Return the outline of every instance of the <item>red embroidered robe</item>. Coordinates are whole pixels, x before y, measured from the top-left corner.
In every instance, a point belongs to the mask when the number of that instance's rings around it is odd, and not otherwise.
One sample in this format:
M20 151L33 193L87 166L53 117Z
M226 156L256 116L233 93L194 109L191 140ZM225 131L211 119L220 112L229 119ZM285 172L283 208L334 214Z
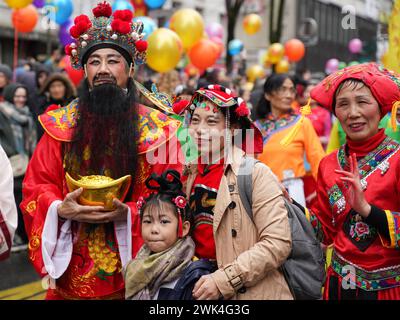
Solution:
M63 200L68 192L63 166L62 151L63 142L70 142L79 112L78 101L74 100L67 106L56 110L52 110L40 116L40 121L46 132L37 147L29 164L23 184L23 200L20 206L24 213L24 219L29 241L29 257L37 272L42 276L46 276L41 247L41 237L48 210L51 203L56 200ZM56 280L56 288L48 292L48 299L119 299L124 298L124 284L121 272L122 267L118 249L114 223L102 224L87 224L74 221L71 227L74 241L72 257L69 266L62 276ZM125 203L131 208L132 220L132 257L134 257L143 243L140 234L140 223L135 204L137 198L148 191L144 184L145 179L153 172L159 174L168 169L174 169L182 173L183 156L176 138L176 132L179 127L179 122L153 109L139 105L139 122L140 138L138 143L139 163L134 194L131 199L125 199ZM148 160L157 160L157 156L160 161L156 162Z

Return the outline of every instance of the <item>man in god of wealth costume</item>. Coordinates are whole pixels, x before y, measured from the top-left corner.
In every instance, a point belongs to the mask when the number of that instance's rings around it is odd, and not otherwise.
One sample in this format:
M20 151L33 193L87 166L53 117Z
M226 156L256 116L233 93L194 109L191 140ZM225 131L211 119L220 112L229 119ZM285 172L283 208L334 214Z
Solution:
M51 106L38 118L46 132L37 147L27 170L24 182L22 208L29 240L29 258L40 275L52 278L46 299L124 299L124 284L121 271L128 261L135 256L142 243L135 203L139 197L148 193L144 182L151 173L159 174L168 169L182 170L182 154L175 135L180 123L153 109L135 103L135 82L132 77L134 65L144 63L147 44L142 38L143 23L132 21L132 12L128 10L118 10L113 13L110 4L103 2L93 9L93 20L84 14L76 17L69 33L76 41L66 47L66 53L70 55L72 66L77 69L84 69L86 77L80 89L79 97L66 106Z

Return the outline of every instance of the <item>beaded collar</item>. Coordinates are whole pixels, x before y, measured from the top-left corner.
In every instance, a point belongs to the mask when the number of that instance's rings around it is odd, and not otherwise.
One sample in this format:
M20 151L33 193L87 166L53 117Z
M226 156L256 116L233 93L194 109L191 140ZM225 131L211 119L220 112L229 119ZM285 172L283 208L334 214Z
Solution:
M280 117L276 119L270 114L264 119L260 119L255 122L256 125L261 132L263 137L263 142L264 144L270 139L273 134L277 132L285 129L297 123L300 119L300 115L298 115L293 113L289 113Z
M389 164L388 160L395 152L399 150L399 144L395 141L389 137L386 137L380 145L374 150L369 153L364 157L358 161L358 166L362 185L364 191L367 187L367 183L366 179L373 173L378 169L380 169L383 176L389 168ZM343 170L349 170L349 164L347 160L346 153L345 144L339 150L337 156L339 164Z

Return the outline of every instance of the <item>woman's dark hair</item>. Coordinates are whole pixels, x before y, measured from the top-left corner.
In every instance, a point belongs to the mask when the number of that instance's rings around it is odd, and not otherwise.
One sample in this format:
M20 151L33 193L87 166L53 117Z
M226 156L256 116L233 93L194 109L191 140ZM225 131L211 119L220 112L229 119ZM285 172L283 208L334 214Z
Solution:
M167 204L175 209L176 216L178 215L178 211L173 199L179 196L186 198L186 194L182 191L183 185L181 181L181 177L178 171L170 169L165 171L160 175L153 173L150 176L145 182L148 189L156 191L146 198L143 206L140 211L141 220L146 209L158 208L157 209L161 208L163 204ZM185 208L180 210L182 214L182 221L189 220L189 207L187 203Z
M8 103L14 104L14 98L16 91L20 88L21 88L25 89L27 97L26 95L27 100L28 99L29 93L28 89L24 84L18 83L11 83L4 87L3 93L4 99L4 100L10 102Z
M286 79L289 79L294 82L292 78L287 74L273 74L267 78L264 84L263 89L263 93L260 98L255 110L257 119L262 119L266 117L271 111L271 106L269 101L265 99L264 95L266 94L270 94L274 92L281 87Z
M52 83L56 81L59 81L63 83L66 89L65 92L65 98L68 99L76 97L76 89L74 85L68 77L60 73L54 73L48 77L40 90L41 95L42 94L49 91L49 89Z

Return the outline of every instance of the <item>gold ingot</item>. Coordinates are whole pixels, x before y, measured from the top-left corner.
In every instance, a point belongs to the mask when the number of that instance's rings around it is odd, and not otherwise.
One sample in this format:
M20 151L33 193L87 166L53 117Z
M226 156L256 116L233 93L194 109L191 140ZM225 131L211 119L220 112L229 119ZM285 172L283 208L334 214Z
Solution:
M105 176L95 175L82 177L79 179L73 179L67 171L66 176L65 175L69 193L81 187L83 188L83 193L78 197L78 202L83 205L94 206L103 206L108 211L116 210L113 204L113 199L116 198L123 202L125 198L131 183L131 175L127 175L115 180Z

